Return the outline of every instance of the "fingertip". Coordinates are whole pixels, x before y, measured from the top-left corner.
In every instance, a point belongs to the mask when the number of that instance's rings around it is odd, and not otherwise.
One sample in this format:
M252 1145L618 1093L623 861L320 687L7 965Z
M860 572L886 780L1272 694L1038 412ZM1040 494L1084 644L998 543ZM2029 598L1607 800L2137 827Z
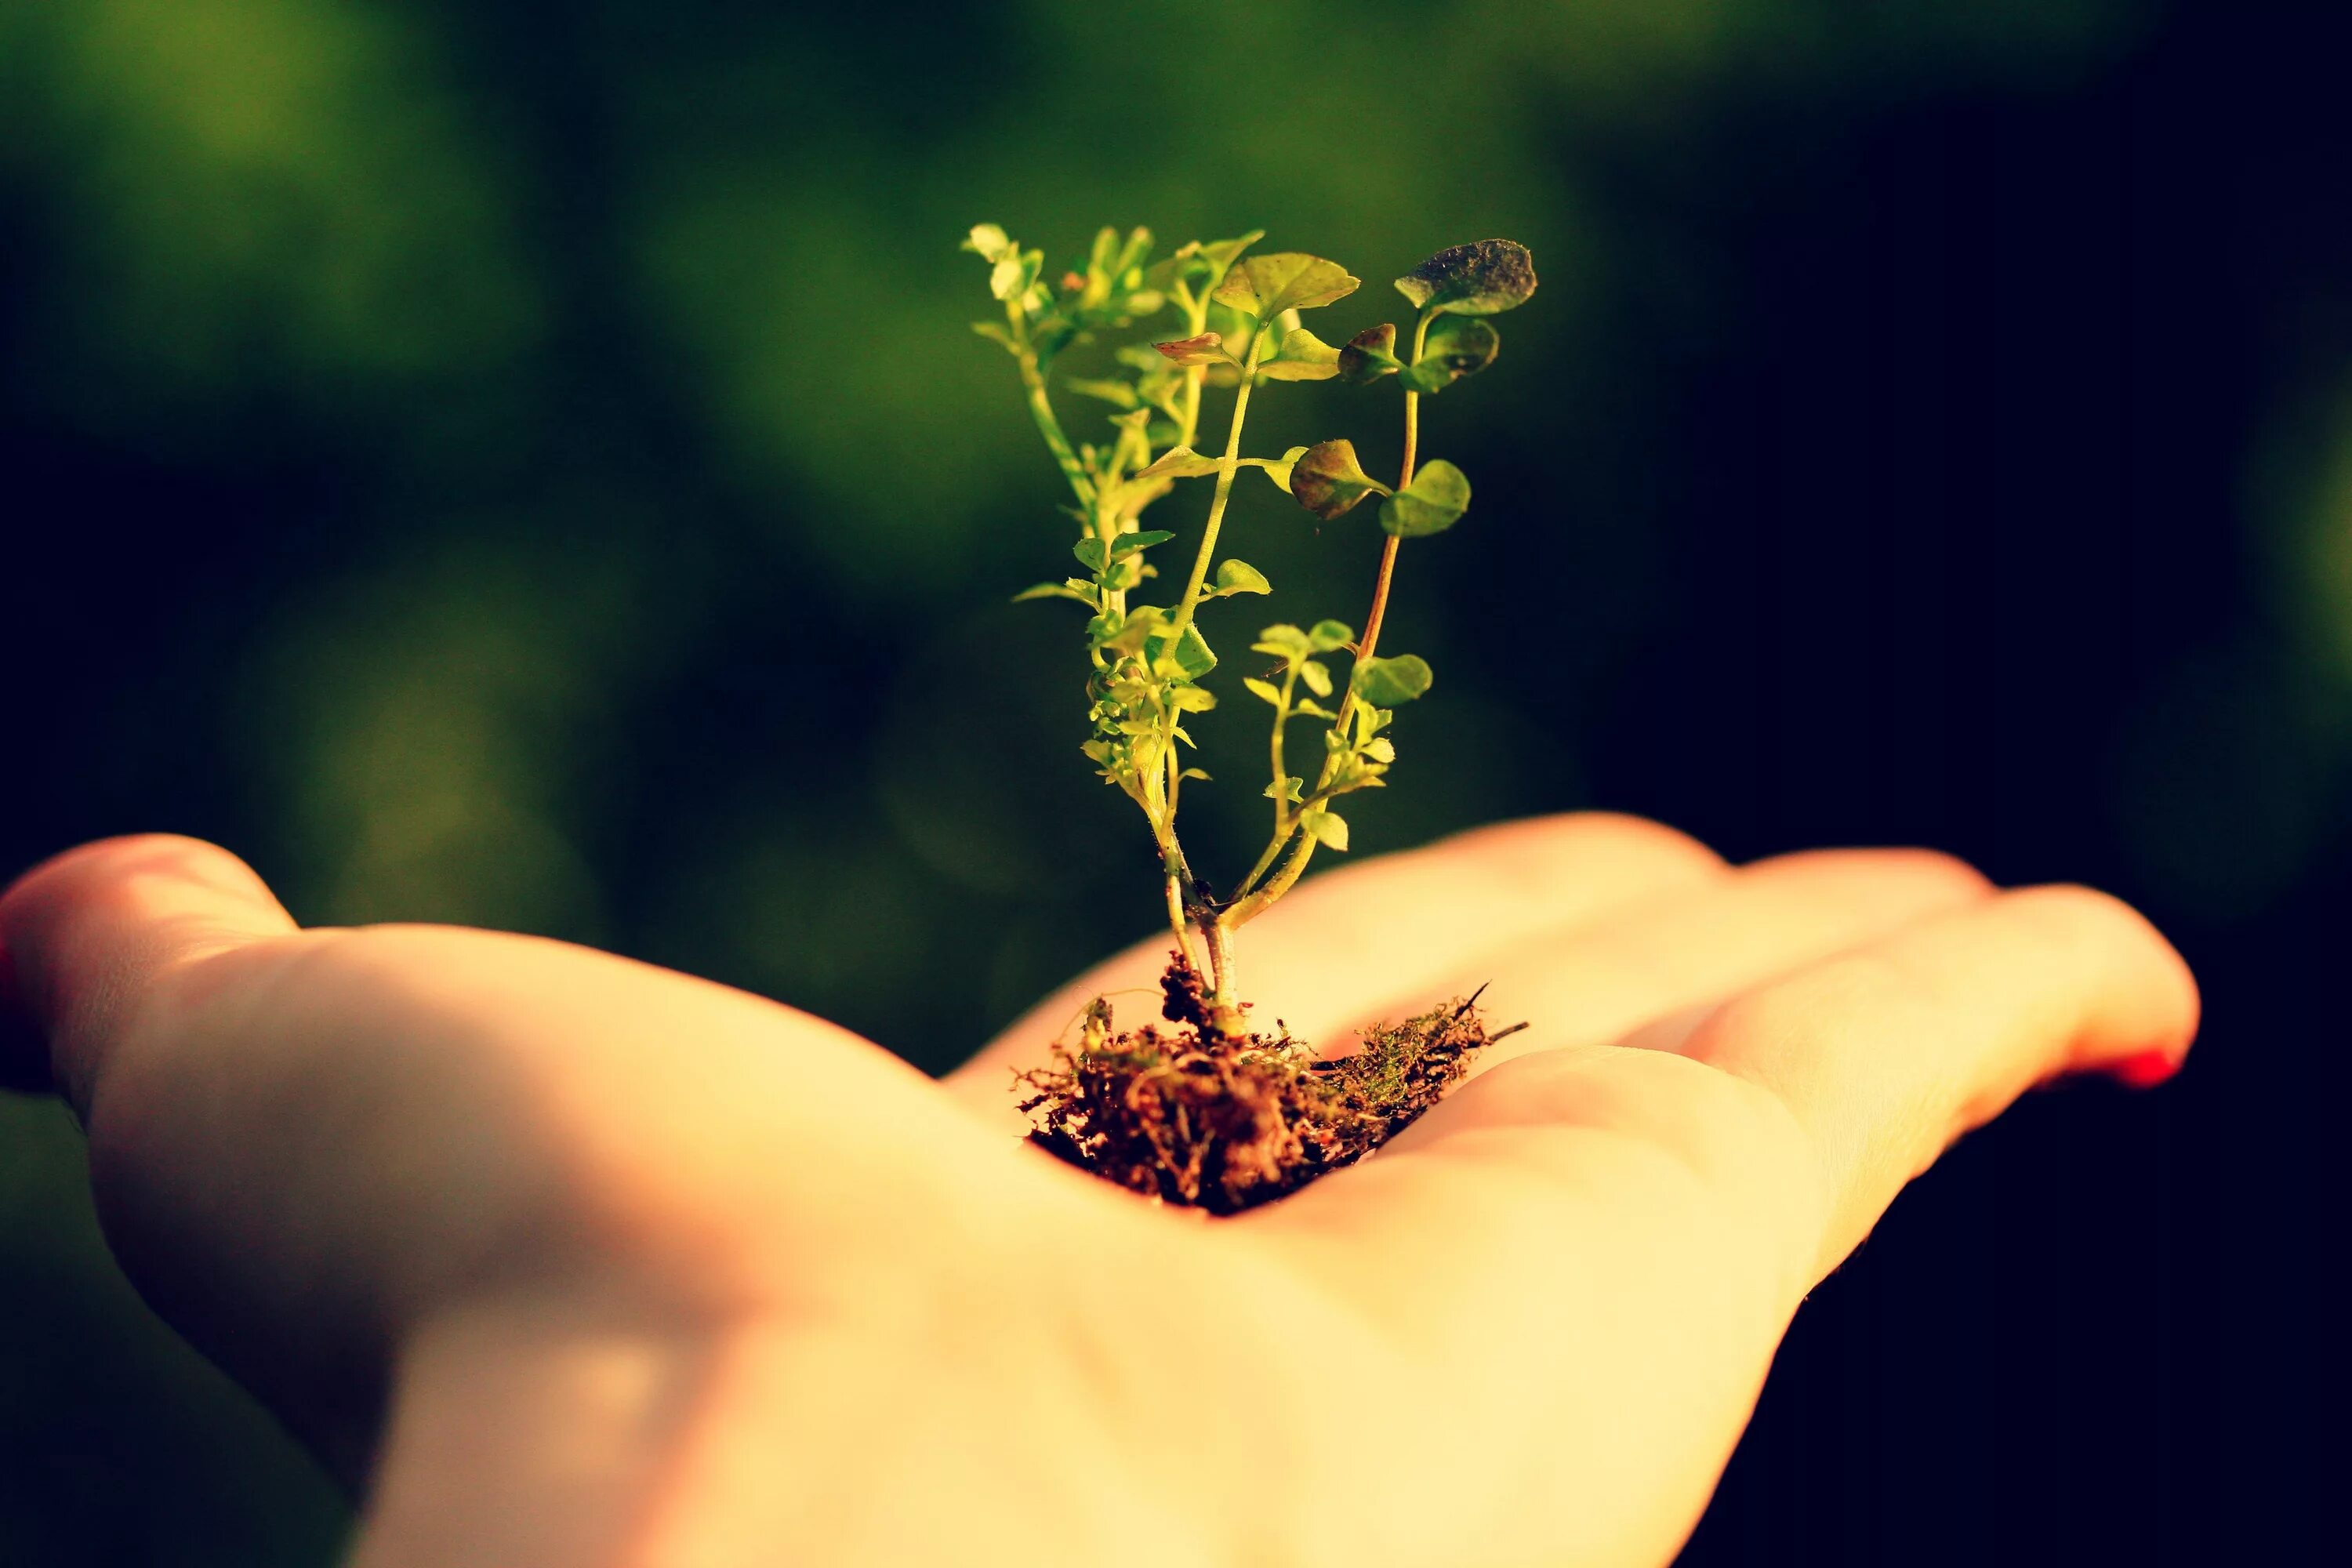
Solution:
M2019 890L2008 896L2014 904L2042 916L2051 942L2093 942L2105 955L2114 1000L2105 1015L2111 1022L2083 1043L2076 1068L2107 1072L2144 1088L2176 1073L2197 1035L2201 1017L2201 993L2188 961L2144 913L2126 901L2104 890L2076 884L2051 884ZM2160 1072L2145 1063L2158 1058L2170 1065Z
M85 1073L75 1070L79 1041L104 1042L155 978L195 957L294 930L293 921L257 875L239 858L216 846L178 835L145 835L100 840L65 851L24 874L0 896L0 952L6 955L5 978L0 978L0 1083L43 1089L56 1077L71 1091L87 1088Z

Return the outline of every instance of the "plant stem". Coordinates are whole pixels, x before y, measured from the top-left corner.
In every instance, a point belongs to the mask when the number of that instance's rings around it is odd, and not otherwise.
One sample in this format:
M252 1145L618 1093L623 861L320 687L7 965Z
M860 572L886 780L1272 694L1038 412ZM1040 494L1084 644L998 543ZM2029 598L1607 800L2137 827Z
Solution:
M1202 923L1207 940L1213 968L1212 995L1212 1017L1217 1026L1228 1033L1240 1033L1241 1016L1234 1000L1234 969L1229 930L1222 919L1204 919Z
M1275 832L1280 837L1287 826L1287 805L1283 786L1287 776L1285 753L1286 721L1297 676L1297 666L1294 664L1286 669L1272 728L1270 757L1274 787Z
M1199 901L1189 866L1173 831L1172 824L1159 826L1157 832L1162 853L1164 887L1171 928L1185 958L1197 970L1202 970L1201 954L1192 939L1192 910Z
M1364 632L1359 641L1354 663L1359 668L1374 657L1384 621L1402 535L1388 533L1377 574L1374 593ZM1400 491L1409 487L1416 470L1419 394L1404 392L1404 428L1401 470L1397 488ZM1424 311L1417 321L1410 363L1417 365L1423 357L1431 314ZM1353 679L1342 701L1335 728L1342 728L1350 715L1355 701Z
M1224 910L1218 919L1219 931L1227 932L1247 923L1288 891L1303 873L1318 842L1312 834L1302 834L1287 860L1271 879Z
M1201 969L1201 955L1193 939L1192 924L1184 910L1179 875L1171 870L1165 875L1165 889L1171 929L1181 951L1188 963L1197 970Z
M1279 829L1276 840L1242 886L1244 893L1219 916L1220 930L1238 929L1280 899L1302 876L1319 841L1311 834L1302 835L1287 860L1264 886L1255 886L1283 846L1284 837ZM1357 647L1348 689L1330 729L1343 735L1357 705L1353 671L1373 658L1386 612L1402 535L1388 534L1377 573L1372 603ZM1411 485L1417 461L1419 394L1404 393L1404 435L1399 491ZM1434 313L1423 310L1416 323L1410 363L1417 365L1424 353L1426 335ZM1329 752L1318 776L1316 792L1307 798L1318 798L1336 770L1340 752Z
M1239 464L1239 447L1251 392L1265 334L1263 325L1253 336L1242 371L1227 440L1216 479L1212 505L1202 542L1186 587L1165 645L1173 649L1192 622L1210 569L1223 515Z
M1096 499L1094 487L1060 426L1051 405L1044 374L1034 353L1024 347L1017 357L1033 419L1081 504L1091 508Z
M1270 749L1274 787L1275 824L1271 839L1259 858L1234 890L1236 900L1246 895L1275 863L1286 843L1294 824L1283 787L1287 777L1285 752L1286 722L1297 678L1296 668L1286 671L1274 723Z

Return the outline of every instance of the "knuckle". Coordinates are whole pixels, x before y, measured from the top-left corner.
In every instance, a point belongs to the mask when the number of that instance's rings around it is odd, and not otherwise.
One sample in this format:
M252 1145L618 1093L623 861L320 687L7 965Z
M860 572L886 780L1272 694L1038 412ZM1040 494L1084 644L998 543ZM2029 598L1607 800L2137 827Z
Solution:
M2140 912L2112 894L2082 884L2045 884L2004 894L2000 912L2027 928L2035 942L2087 958L2098 953L2117 954L2152 944L2170 950Z
M1994 885L1981 871L1961 858L1942 850L1925 847L1904 847L1882 852L1906 873L1921 880L1941 885L1958 895L1980 897L1993 892Z
M1896 879L1904 887L1955 904L1983 898L1994 891L1993 883L1966 860L1941 850L1917 847L1889 847L1834 848L1799 852L1763 862L1759 866L1865 876L1881 885Z
M1532 877L1549 877L1559 871L1563 862L1580 862L1598 855L1641 858L1670 871L1701 875L1724 869L1723 858L1695 837L1662 823L1622 813L1586 811L1528 818L1472 829L1449 840L1446 847L1471 851L1504 868Z
M2055 931L2092 932L2121 925L2142 930L2147 922L2133 908L2116 896L2084 884L2053 883L2017 889L2005 896L2011 909L2027 918L2043 921Z

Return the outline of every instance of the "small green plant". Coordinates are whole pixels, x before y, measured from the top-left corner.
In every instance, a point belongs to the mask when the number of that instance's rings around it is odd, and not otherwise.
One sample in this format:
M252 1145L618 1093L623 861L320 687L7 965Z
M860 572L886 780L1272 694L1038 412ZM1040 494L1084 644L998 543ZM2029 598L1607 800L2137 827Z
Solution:
M986 264L1003 318L974 324L1014 361L1031 415L1068 488L1078 574L1028 588L1016 598L1069 600L1087 610L1088 759L1144 813L1158 849L1168 919L1183 964L1201 979L1198 1018L1206 1037L1245 1038L1234 937L1294 888L1319 848L1346 851L1350 829L1336 804L1350 793L1383 785L1395 761L1394 710L1429 691L1433 673L1422 657L1378 653L1402 542L1451 529L1466 512L1471 487L1457 466L1419 457L1420 403L1494 363L1500 341L1491 318L1526 302L1538 285L1528 251L1512 240L1488 239L1440 250L1395 281L1415 311L1402 342L1395 323L1375 324L1334 347L1301 324L1301 314L1346 299L1360 282L1337 262L1298 252L1251 254L1262 234L1186 245L1155 263L1150 231L1099 231L1085 266L1047 281L1043 256L984 223L965 242ZM1266 625L1247 647L1265 661L1239 685L1270 710L1271 835L1254 865L1221 895L1193 869L1177 829L1183 788L1207 775L1186 762L1192 726L1220 701L1203 682L1221 662L1199 620L1210 601L1272 592L1263 572L1220 549L1237 477L1254 468L1318 519L1337 520L1373 496L1383 542L1360 635L1339 619ZM1244 456L1243 440L1253 397L1263 384L1331 379L1365 384L1391 379L1402 392L1402 463L1393 488L1366 474L1347 438L1269 456ZM1195 479L1211 480L1205 521L1173 602L1145 603L1146 586L1160 575L1150 552L1178 539L1176 530L1145 526L1144 513ZM1055 405L1057 389L1111 405L1105 438L1073 441ZM1133 334L1115 345L1106 375L1055 381L1065 350L1115 334ZM1213 457L1198 450L1207 393L1231 390L1223 441ZM1301 723L1319 725L1319 745L1293 732Z

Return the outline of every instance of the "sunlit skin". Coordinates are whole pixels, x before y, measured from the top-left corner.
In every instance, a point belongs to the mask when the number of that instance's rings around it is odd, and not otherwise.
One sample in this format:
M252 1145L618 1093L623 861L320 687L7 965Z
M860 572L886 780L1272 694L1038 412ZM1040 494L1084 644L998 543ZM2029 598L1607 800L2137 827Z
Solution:
M364 1500L360 1568L796 1564L1664 1564L1696 1522L1801 1300L1954 1139L2045 1079L2090 1070L2151 1082L2186 1052L2199 1005L2187 969L2146 921L2106 896L2070 887L1998 892L1959 863L1923 851L1815 852L1735 868L1663 826L1583 815L1507 825L1318 878L1250 929L1258 1008L1318 1041L1485 983L1495 1018L1530 1021L1445 1103L1372 1160L1244 1218L1215 1221L1150 1205L1023 1146L1006 1082L1095 991L1148 984L1165 938L1073 983L943 1083L824 1021L748 994L591 951L517 936L422 926L301 931L240 861L196 841L148 837L87 846L31 872L0 900L9 1076L61 1090L87 1125L100 1211L121 1263L158 1309L303 1433Z

